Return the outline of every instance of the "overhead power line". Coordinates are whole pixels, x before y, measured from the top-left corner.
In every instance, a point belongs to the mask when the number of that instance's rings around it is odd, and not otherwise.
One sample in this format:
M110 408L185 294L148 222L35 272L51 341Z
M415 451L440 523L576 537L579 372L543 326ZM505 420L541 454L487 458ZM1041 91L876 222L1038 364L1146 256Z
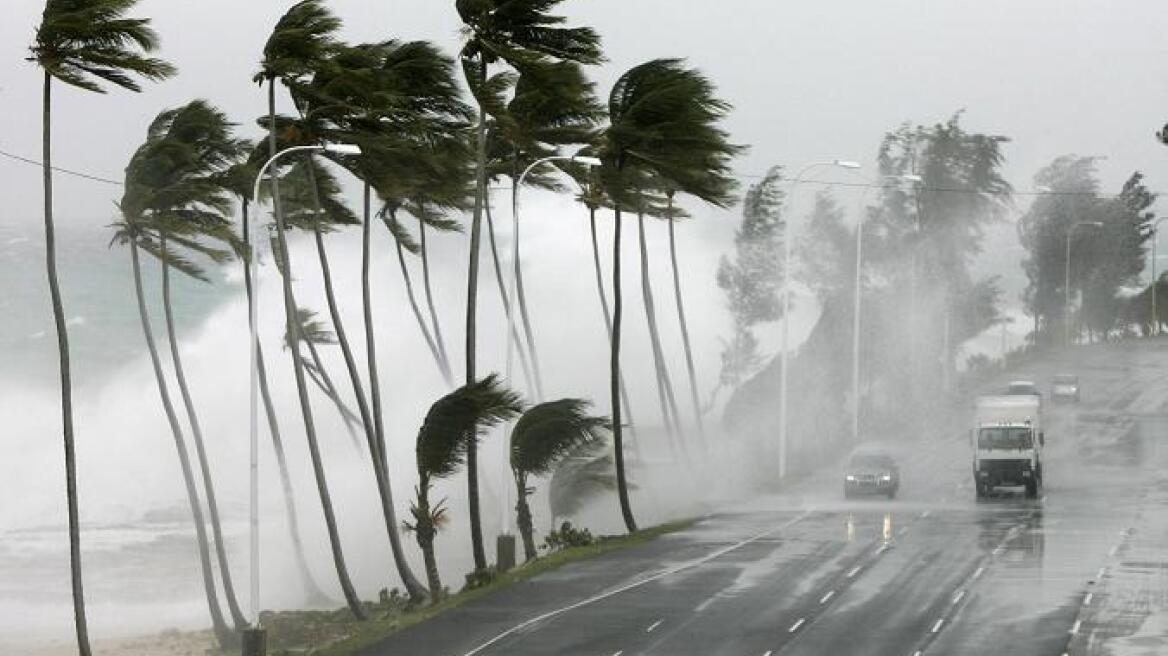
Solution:
M797 182L804 184L816 184L841 187L896 189L903 187L903 183L851 181L840 181L821 179L804 179ZM1043 196L1092 196L1100 198L1117 198L1118 194L1105 194L1087 191L1019 190L1012 190L1009 195L1038 197ZM119 181L62 167L52 166L53 171L96 182L120 187L124 184ZM948 193L986 193L981 190L970 188L917 186L912 188L922 191ZM42 162L5 151L0 149L0 156L41 168ZM732 176L743 179L762 179L768 176L757 174L739 173ZM789 178L779 178L787 182L794 182ZM496 189L504 189L507 187L492 187ZM1163 192L1152 192L1159 196Z

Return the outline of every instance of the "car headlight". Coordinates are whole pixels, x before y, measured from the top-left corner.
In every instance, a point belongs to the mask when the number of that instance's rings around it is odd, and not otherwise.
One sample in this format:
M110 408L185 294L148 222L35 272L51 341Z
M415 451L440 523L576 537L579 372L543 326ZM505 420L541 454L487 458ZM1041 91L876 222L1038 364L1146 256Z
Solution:
M890 474L886 474L882 476L882 480L886 482L891 481L892 478Z
M845 479L850 482L854 482L857 478L853 475L849 474L847 475L846 475Z

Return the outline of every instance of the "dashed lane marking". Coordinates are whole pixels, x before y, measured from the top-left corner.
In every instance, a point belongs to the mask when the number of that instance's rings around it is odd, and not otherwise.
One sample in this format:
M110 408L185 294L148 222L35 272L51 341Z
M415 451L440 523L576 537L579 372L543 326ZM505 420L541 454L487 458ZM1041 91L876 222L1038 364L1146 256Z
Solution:
M856 574L860 572L862 568L861 566L856 566L846 574L846 578L853 578Z
M1070 630L1070 635L1076 635L1081 627L1081 620L1076 620Z
M791 626L788 631L789 633L793 633L799 629L805 622L805 618L801 618Z
M933 626L930 633L935 633L939 632L941 628L944 623L944 618L940 618Z
M829 600L835 595L835 590L831 590L824 595L819 601L820 604L825 604Z
M964 589L961 589L956 592L951 601L951 605L955 605L962 600L966 593Z
M972 580L978 579L983 574L985 569L984 566L979 566L972 576Z
M656 628L662 624L663 620L658 620L650 625L646 630L646 633L652 633Z
M1090 605L1093 598L1093 593L1087 593L1085 597L1084 596L1083 606L1088 606Z

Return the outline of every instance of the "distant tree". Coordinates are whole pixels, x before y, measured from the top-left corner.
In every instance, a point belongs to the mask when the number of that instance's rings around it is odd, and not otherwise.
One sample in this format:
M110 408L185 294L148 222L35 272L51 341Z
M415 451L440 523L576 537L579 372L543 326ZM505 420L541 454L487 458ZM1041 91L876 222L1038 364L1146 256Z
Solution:
M405 528L413 532L423 555L432 603L440 602L443 593L434 548L434 540L437 532L446 521L446 508L442 499L432 504L430 497L432 482L453 476L465 462L469 445L478 439L486 429L509 420L523 411L519 396L500 385L493 374L473 384L462 387L442 397L431 406L418 433L416 444L416 461L419 481L415 489L417 498L411 507L413 522L404 523Z
M537 557L532 516L528 499L535 489L528 484L531 477L549 475L561 461L583 447L601 443L611 426L608 417L588 415L590 403L581 399L566 398L539 404L525 411L511 431L509 457L517 493L517 524L523 541L525 557L530 561Z
M735 234L735 254L733 259L723 255L716 274L716 282L725 295L732 323L731 337L723 340L722 365L717 388L712 397L722 388L735 388L762 363L757 340L752 328L759 323L774 321L781 317L780 289L784 263L780 262L786 225L781 213L786 198L782 186L782 167L776 166L768 170L763 179L748 188L743 198L742 220Z
M81 656L90 655L82 576L70 359L66 319L57 276L52 177L51 118L51 84L54 79L85 91L104 93L103 82L134 92L142 90L135 77L158 82L173 75L175 68L163 60L147 56L158 48L159 41L147 18L128 18L124 15L137 4L137 0L47 0L29 57L43 70L42 121L42 167L47 276L57 336L60 377L72 595L76 636Z
M1102 201L1098 216L1103 226L1089 243L1087 255L1090 271L1084 283L1081 321L1091 335L1104 339L1111 331L1124 327L1119 323L1125 301L1123 289L1138 284L1147 262L1146 240L1150 239L1155 214L1149 210L1156 200L1156 194L1150 191L1144 182L1142 173L1136 172L1130 176L1117 196Z
M616 490L617 485L614 473L613 454L602 453L606 445L602 442L589 442L578 446L559 461L548 483L548 496L550 516L550 523L554 528L557 519L574 515L596 496Z

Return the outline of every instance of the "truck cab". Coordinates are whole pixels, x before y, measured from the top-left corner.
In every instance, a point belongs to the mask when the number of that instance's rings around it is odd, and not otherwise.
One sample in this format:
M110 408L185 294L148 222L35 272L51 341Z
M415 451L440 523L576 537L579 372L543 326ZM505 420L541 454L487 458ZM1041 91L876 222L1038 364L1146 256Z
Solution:
M974 483L978 499L988 496L996 486L1023 486L1028 499L1037 497L1042 483L1042 454L1046 438L1042 430L1041 401L1036 397L1025 395L985 397L978 400L975 426L971 432Z

